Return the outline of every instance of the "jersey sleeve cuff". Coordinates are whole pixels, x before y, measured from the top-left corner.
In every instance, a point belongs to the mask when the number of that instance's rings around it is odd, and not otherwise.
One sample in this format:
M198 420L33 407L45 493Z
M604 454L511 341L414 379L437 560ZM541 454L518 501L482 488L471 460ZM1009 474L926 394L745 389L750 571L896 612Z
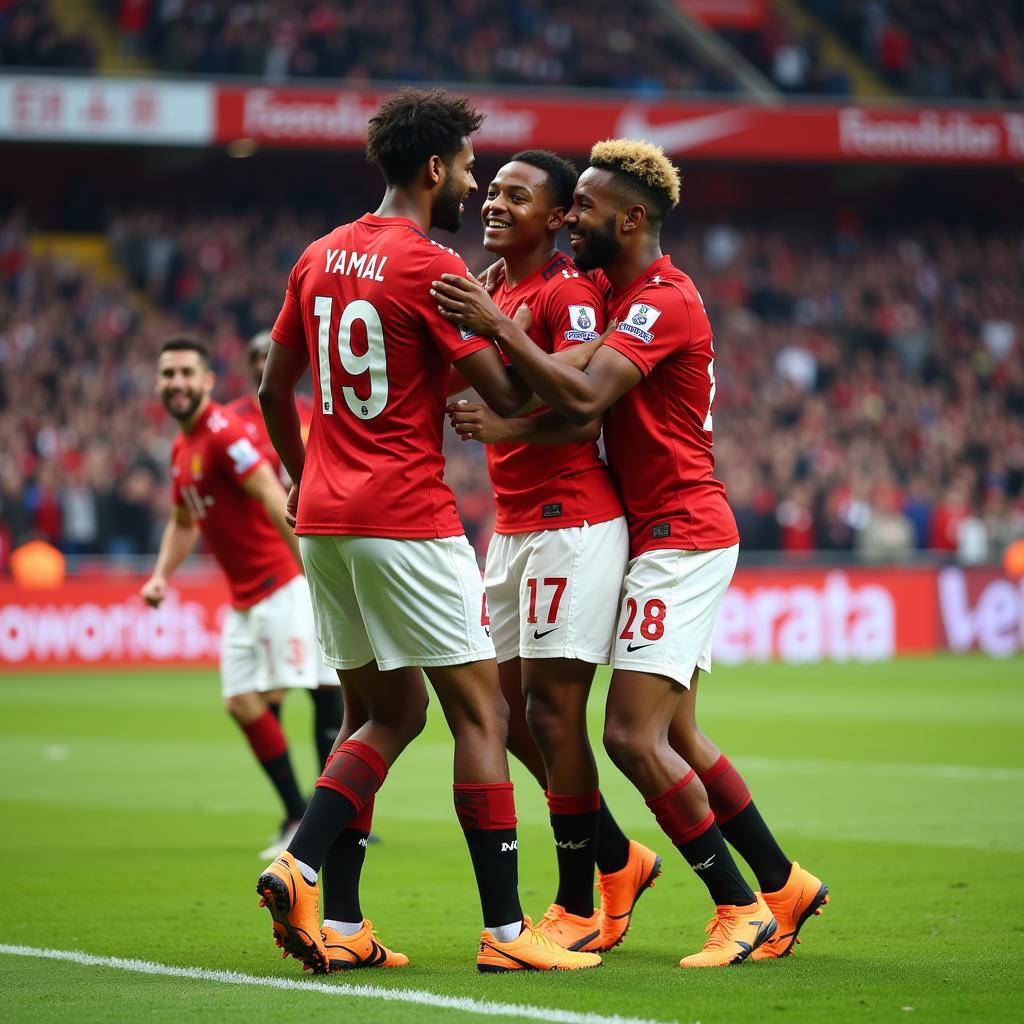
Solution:
M649 374L652 368L646 361L641 359L638 354L635 346L631 343L621 342L617 342L613 333L603 343L604 346L612 349L628 359L640 370L641 374L645 377Z

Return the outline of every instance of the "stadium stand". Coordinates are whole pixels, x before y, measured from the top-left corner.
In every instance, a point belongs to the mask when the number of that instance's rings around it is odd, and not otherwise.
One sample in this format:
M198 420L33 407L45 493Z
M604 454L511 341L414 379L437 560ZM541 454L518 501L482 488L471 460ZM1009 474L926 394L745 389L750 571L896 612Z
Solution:
M1019 237L1013 230L954 229L933 218L877 232L849 220L768 226L740 218L690 226L668 248L700 285L714 327L721 366L714 412L718 472L727 484L746 550L853 552L866 560L899 560L923 549L973 562L995 557L1013 537L1024 535L1024 267ZM0 222L0 531L7 535L3 549L31 535L55 541L67 554L151 552L166 513L165 467L171 428L152 390L152 360L160 339L172 330L195 329L212 345L222 396L240 395L247 387L240 358L245 337L272 320L290 264L322 220L291 214L236 214L182 219L151 209L112 219L108 236L115 267L110 271L46 252L19 215ZM489 537L493 510L480 447L449 441L449 475L472 541L481 549ZM483 251L463 250L471 266L484 264Z
M0 3L0 66L14 67L42 72L58 69L91 70L97 66L97 53L95 45L86 33L66 30L59 25L47 0L6 0Z

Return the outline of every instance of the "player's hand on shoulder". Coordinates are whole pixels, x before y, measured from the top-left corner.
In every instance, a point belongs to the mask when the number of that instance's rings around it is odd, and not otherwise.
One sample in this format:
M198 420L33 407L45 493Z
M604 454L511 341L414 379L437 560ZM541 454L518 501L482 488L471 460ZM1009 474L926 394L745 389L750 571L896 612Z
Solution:
M514 316L513 321L519 329L526 333L532 328L534 321L533 312L527 304L523 303L518 308Z
M460 275L445 273L440 279L432 282L431 295L438 305L439 312L447 319L474 333L491 337L505 318L483 286Z
M462 441L474 440L487 445L507 440L507 422L483 404L463 401L448 405L447 410L452 427L458 434Z
M505 279L505 267L503 259L498 259L487 268L481 275L474 277L489 294L493 295L494 292Z
M154 608L158 608L167 595L167 581L164 577L158 576L153 576L140 588L140 595L147 605Z
M297 506L299 493L299 485L293 483L290 487L286 501L285 514L285 521L293 530L296 525Z

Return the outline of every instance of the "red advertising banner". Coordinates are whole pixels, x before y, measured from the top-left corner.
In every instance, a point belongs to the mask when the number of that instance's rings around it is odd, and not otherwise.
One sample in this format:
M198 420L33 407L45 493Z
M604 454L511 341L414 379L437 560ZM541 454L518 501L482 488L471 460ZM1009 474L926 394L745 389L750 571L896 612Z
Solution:
M612 137L642 139L661 145L668 153L710 159L809 162L879 162L1000 165L1024 162L1024 112L818 106L766 107L730 104L639 103L580 98L474 94L471 101L488 116L474 141L478 150L509 152L519 148L538 147L584 155L596 140ZM244 139L275 146L352 148L364 144L367 122L385 93L378 91L222 87L216 92L215 141L223 143Z
M642 139L662 145L670 154L707 160L999 166L1024 164L1024 111L1019 108L934 108L915 106L802 105L791 102L770 105L592 98L579 91L532 93L470 91L472 102L488 116L475 142L480 150L508 153L520 148L543 147L581 156L598 140L611 137ZM0 140L207 146L248 140L262 146L359 149L364 145L367 123L387 90L319 87L222 86L209 82L172 82L157 80L0 75Z
M720 28L756 29L762 25L766 16L767 0L675 0L684 13L710 27Z
M719 665L778 660L793 664L824 661L871 662L906 654L977 651L1000 658L1024 652L1024 580L1012 582L993 570L949 568L858 568L739 569L721 605L712 652ZM208 578L180 579L159 611L147 608L136 595L142 580L71 580L59 591L31 591L0 583L0 671L89 666L216 665L221 623L229 608L226 588L216 575Z

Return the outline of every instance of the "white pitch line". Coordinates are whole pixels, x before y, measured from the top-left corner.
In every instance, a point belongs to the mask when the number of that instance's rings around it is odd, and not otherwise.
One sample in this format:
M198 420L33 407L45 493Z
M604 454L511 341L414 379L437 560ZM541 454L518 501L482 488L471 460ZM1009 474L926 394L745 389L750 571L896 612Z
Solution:
M501 1016L553 1022L557 1024L678 1024L639 1018L576 1012L526 1004L501 1003L465 997L446 996L423 990L378 988L370 985L341 983L337 984L259 976L230 971L221 971L195 967L184 967L142 960L93 955L82 951L41 948L22 945L0 944L0 954L63 961L91 967L103 967L130 972L242 986L250 986L321 994L335 997L376 999L387 1002L407 1003L488 1016Z

